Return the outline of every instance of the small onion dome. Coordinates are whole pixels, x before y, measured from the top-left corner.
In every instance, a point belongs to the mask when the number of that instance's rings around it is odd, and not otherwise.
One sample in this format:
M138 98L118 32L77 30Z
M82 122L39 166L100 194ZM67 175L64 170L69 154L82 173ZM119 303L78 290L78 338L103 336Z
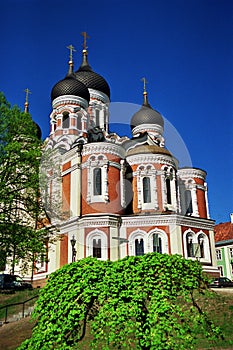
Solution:
M33 123L35 126L37 133L36 134L38 139L40 140L42 137L42 132L40 127L37 123L33 121Z
M144 101L142 106L139 111L134 114L131 119L131 129L135 128L137 126L144 124L156 124L162 126L160 127L164 127L164 121L162 115L157 111L152 108L148 102L147 93L145 90L143 94L144 98Z
M104 93L105 94L110 98L110 88L108 84L104 78L98 74L93 71L91 67L88 63L87 56L87 50L83 50L83 61L80 67L79 68L75 73L76 78L81 82L87 86L85 87L92 89L97 90Z
M73 77L75 76L69 75L64 79L59 81L53 88L51 93L51 97L52 101L56 98L60 96L67 95L71 95L80 97L84 99L89 102L90 100L90 95L88 90L86 86L80 81L79 81Z

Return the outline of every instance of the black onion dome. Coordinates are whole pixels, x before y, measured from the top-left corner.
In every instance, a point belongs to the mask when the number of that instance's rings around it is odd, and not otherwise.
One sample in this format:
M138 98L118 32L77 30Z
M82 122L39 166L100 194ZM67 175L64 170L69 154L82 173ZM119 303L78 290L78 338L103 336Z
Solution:
M69 75L71 76L68 76L64 79L59 81L53 88L51 94L51 99L53 100L58 97L60 96L67 95L71 95L78 96L84 99L89 102L90 100L90 95L88 90L86 86L80 81L75 78L74 75Z
M132 129L137 126L144 124L156 124L162 126L160 127L164 127L164 120L161 114L157 111L152 108L148 102L147 97L147 93L144 93L144 102L142 106L139 111L134 114L131 119L131 129Z
M100 75L93 71L87 60L87 53L85 49L83 52L83 61L81 65L77 71L75 73L76 78L81 82L86 85L87 88L90 88L102 92L108 96L110 99L110 88L108 84L104 78Z

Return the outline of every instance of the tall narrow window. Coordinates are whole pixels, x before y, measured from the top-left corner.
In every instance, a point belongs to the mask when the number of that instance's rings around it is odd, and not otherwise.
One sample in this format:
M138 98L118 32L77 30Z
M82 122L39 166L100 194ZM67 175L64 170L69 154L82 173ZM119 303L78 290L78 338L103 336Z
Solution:
M101 168L95 168L94 171L94 177L93 181L94 189L94 195L101 195L102 193L102 183Z
M171 201L171 187L170 180L168 177L166 180L166 188L167 200L167 204L172 204Z
M162 241L161 236L160 238L158 234L153 234L153 252L162 253Z
M148 177L144 177L143 180L143 199L144 203L150 203L151 201L151 193L150 182L150 178Z
M200 234L198 237L198 242L199 248L200 258L204 258L205 257L204 254L204 238L203 234Z
M96 118L96 124L95 122L97 128L98 127L100 126L100 112L97 108L96 110L96 114L95 112Z
M101 258L101 240L100 238L98 239L93 239L93 257L100 258Z
M69 128L69 114L68 113L64 113L63 115L62 122L62 127L63 129L68 128Z
M186 214L192 214L193 212L192 202L191 191L189 190L185 190L185 206Z
M144 255L144 243L143 239L135 239L135 254L136 256L143 255Z
M186 239L187 247L187 251L188 257L194 257L194 247L192 234L187 234Z

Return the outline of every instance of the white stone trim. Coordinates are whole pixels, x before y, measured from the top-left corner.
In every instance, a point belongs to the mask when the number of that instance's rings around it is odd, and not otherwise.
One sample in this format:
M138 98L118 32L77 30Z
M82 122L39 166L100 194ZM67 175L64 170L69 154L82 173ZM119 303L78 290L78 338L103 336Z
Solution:
M85 108L89 107L88 106L88 102L83 98L78 96L70 95L63 95L54 99L52 103L52 108L55 109L59 107L61 105L80 105Z
M153 252L153 234L158 234L162 241L162 254L167 254L169 253L168 244L168 237L166 232L165 231L158 228L155 228L148 232L148 252Z
M137 126L132 129L132 132L134 135L140 132L140 131L144 131L144 130L148 131L152 131L161 134L159 135L163 135L164 129L163 127L158 124L141 124Z
M143 239L144 245L144 254L148 253L147 235L146 231L145 231L138 229L134 231L129 235L128 241L129 241L128 245L129 249L129 256L134 256L136 255L135 246L135 240L138 239Z
M101 239L101 258L98 259L101 260L107 260L108 258L108 241L107 236L103 231L96 229L92 230L94 231L89 232L87 236L86 237L86 257L91 256L93 256L93 240L96 239Z
M208 236L201 230L196 233L190 228L184 232L183 237L184 255L185 258L188 259L194 260L198 259L200 262L211 263L210 248L210 244ZM204 258L198 257L188 257L187 246L187 235L190 234L192 235L193 242L194 244L198 244L198 236L201 235L203 236L204 240Z
M117 156L122 159L125 158L125 151L123 147L119 145L113 143L105 142L92 142L94 143L85 144L83 148L82 154L83 156L92 155L95 153L100 154L98 153L105 154L111 154Z
M94 89L88 88L90 95L91 99L96 99L99 100L105 104L111 103L110 102L109 97L104 93ZM92 100L90 102L90 104L92 104Z
M130 165L143 164L147 163L160 164L166 164L167 166L171 166L177 169L178 163L172 156L166 155L147 153L146 153L144 154L131 155L127 156L127 160Z
M192 178L199 178L205 181L206 176L206 172L204 170L195 168L180 168L182 169L178 169L178 175L180 178L184 180Z

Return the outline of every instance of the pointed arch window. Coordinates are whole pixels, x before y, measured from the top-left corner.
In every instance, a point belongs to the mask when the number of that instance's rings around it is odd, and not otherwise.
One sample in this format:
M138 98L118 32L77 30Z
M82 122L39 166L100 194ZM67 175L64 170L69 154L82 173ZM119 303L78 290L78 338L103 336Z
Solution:
M99 238L94 238L93 241L93 257L100 258L101 258L101 239Z
M93 186L94 190L94 195L101 195L102 193L102 177L101 168L95 168L93 172L93 178L94 176L93 180L94 188Z
M62 119L62 128L65 129L69 128L69 113L64 113Z
M143 180L143 199L144 203L151 203L151 191L150 178L148 177L144 177Z
M153 234L153 252L162 253L162 241L161 236L160 238L158 234Z
M144 240L141 238L137 239L135 239L135 255L137 256L144 255Z

